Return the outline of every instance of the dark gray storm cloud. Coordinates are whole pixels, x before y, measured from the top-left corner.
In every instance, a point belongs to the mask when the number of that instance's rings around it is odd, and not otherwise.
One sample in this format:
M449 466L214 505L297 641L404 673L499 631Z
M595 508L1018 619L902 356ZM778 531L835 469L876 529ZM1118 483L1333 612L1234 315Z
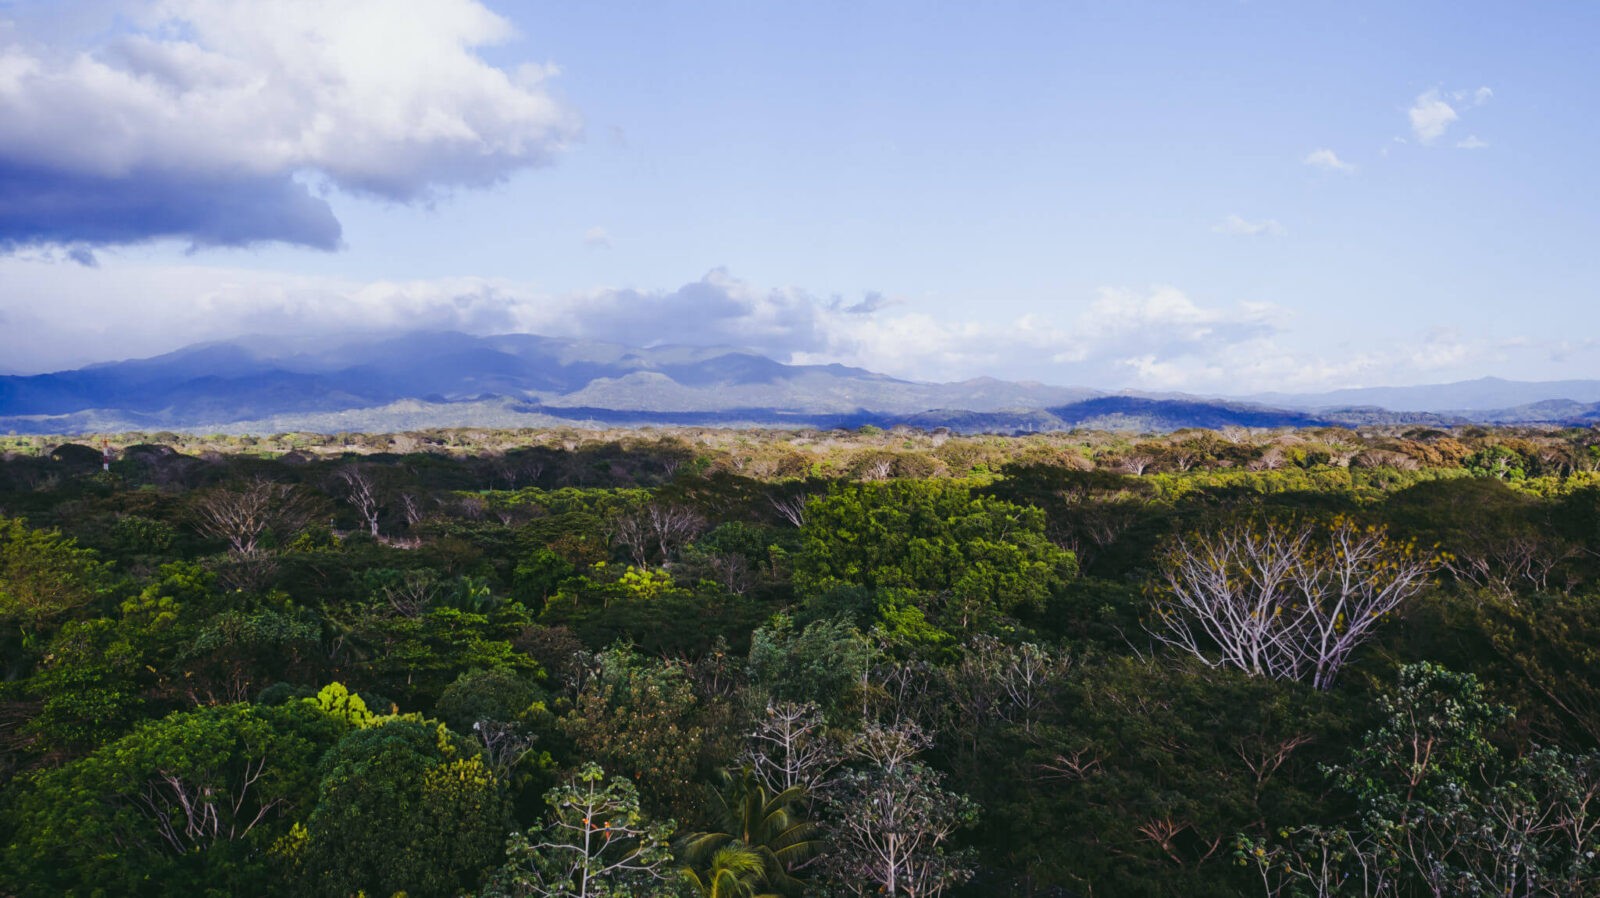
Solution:
M341 228L327 202L287 175L249 178L198 177L189 173L151 172L109 177L58 171L38 166L23 166L0 161L0 250L38 243L89 244L124 244L165 237L186 240L196 247L245 245L273 240L331 251L340 245ZM93 258L81 244L67 251L74 261L92 264Z
M7 23L0 3L0 251L58 243L88 262L94 247L172 238L200 247L279 242L323 249L338 248L342 231L328 202L305 188L307 178L343 191L405 202L426 201L452 189L490 185L523 168L547 164L580 132L576 116L550 96L543 83L552 71L539 65L505 69L484 62L477 50L512 36L511 26L476 0L407 0L403 16L379 0L318 4L259 3L252 0L122 0L107 6L106 35L99 43L52 46L47 36L25 34L23 24Z

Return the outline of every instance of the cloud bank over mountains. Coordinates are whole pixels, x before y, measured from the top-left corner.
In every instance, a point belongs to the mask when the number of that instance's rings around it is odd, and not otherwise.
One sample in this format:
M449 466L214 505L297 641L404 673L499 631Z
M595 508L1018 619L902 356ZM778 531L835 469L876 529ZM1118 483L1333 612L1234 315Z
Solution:
M16 258L0 266L0 286L11 296L40 298L40 302L18 303L13 312L20 326L0 331L0 354L18 368L39 371L71 367L104 358L75 356L80 347L104 345L113 334L121 357L148 356L198 341L248 334L299 335L454 330L480 335L519 332L647 346L674 344L732 346L798 364L842 362L918 379L957 379L986 374L1018 376L1017 362L1049 358L1058 383L1128 383L1167 387L1145 373L1154 358L1170 364L1212 359L1277 334L1282 311L1264 303L1204 308L1175 288L1106 289L1074 315L1029 315L1013 320L941 319L917 310L913 303L873 293L857 298L821 296L800 288L762 288L719 268L673 289L606 288L554 295L504 279L469 277L366 282L254 270L182 266L122 267L115 271ZM123 301L108 308L101 298L114 291Z
M335 189L404 203L426 201L452 188L487 186L525 167L546 165L581 132L577 116L547 91L553 66L496 67L477 51L513 38L512 25L474 0L407 0L403 14L388 0L252 2L248 0L161 0L128 5L111 30L74 43L34 39L23 27L0 28L0 235L0 249L51 243L93 247L175 237L197 247L281 242L328 250L339 247L342 231L325 194Z
M195 265L92 268L16 256L0 262L0 291L15 299L0 330L0 359L17 371L59 370L109 358L100 347L115 345L117 358L155 355L194 342L248 334L300 336L454 330L480 335L518 332L646 346L673 344L737 346L795 365L839 362L912 379L946 381L985 375L1041 380L1060 385L1226 393L1439 380L1489 361L1561 356L1568 363L1600 352L1595 344L1556 346L1510 337L1497 341L1470 338L1450 329L1388 335L1352 352L1307 352L1288 309L1265 302L1218 304L1203 301L1174 287L1104 288L1082 302L1061 302L1057 311L1007 319L973 313L955 320L922 312L915 301L873 293L858 297L825 296L801 288L763 288L720 268L672 289L606 288L558 294L506 279L464 277L401 281L369 281Z

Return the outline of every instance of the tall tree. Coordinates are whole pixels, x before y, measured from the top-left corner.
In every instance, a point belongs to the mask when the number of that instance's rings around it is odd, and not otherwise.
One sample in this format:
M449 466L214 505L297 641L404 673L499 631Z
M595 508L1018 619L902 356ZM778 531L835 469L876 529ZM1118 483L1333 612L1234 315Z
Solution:
M669 842L674 823L651 821L640 808L637 791L628 779L614 776L608 783L602 768L592 763L584 765L570 781L549 791L545 798L552 811L545 825L528 831L512 833L507 846L507 861L482 894L486 898L670 898L677 891L670 877L672 857Z

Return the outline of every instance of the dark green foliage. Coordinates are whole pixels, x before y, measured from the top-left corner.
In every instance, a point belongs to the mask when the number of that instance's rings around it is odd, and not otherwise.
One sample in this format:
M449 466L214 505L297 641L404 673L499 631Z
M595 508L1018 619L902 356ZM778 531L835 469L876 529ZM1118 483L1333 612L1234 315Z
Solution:
M519 599L533 607L541 607L562 585L577 574L574 565L548 547L540 547L516 565L514 572L514 593Z
M533 660L517 652L508 640L529 622L519 608L489 615L442 607L414 617L373 610L362 614L351 628L348 643L354 669L360 673L360 680L405 699L409 707L428 706L437 700L445 687L464 669L502 667L533 672L538 667Z
M504 668L470 670L462 674L444 690L436 706L436 714L458 733L470 733L477 722L484 721L507 723L522 720L546 699L545 693L534 683L531 674Z
M1018 723L998 721L968 732L952 731L953 741L975 743L964 755L973 768L966 789L987 808L981 837L986 856L1036 880L1070 885L1086 894L1236 896L1248 881L1235 876L1227 848L1237 832L1296 818L1314 808L1323 785L1317 765L1344 734L1339 711L1310 689L1192 665L1094 655L1074 659L1028 732Z
M178 540L177 529L163 521L135 515L126 515L116 519L111 532L116 547L126 556L148 556L159 557L169 552Z
M361 891L376 895L448 896L475 882L480 871L498 856L510 824L508 803L501 785L479 760L467 752L464 743L436 723L395 718L350 732L330 751L324 763L315 806L305 820L306 839L293 856L301 893L340 898Z
M1422 483L1393 495L1385 505L1384 513L1425 544L1436 544L1447 556L1445 567L1453 579L1467 587L1477 587L1508 595L1557 588L1581 578L1579 543L1570 542L1551 522L1553 508L1533 495L1516 491L1495 478L1465 478Z
M39 748L75 751L89 748L125 731L139 718L145 702L137 687L148 680L129 662L138 661L138 651L129 652L128 636L138 637L109 618L68 624L52 642L47 662L25 685L41 699L38 714L26 724L28 733L39 741Z
M1600 598L1591 593L1572 595L1539 593L1512 598L1484 590L1442 594L1412 610L1389 642L1388 652L1401 658L1428 658L1454 669L1472 669L1487 690L1518 708L1517 729L1538 742L1587 749L1600 747Z
M539 620L546 625L568 627L588 646L597 649L619 641L627 641L652 654L698 656L708 651L719 640L744 647L751 631L772 613L772 606L753 597L732 595L715 584L702 582L689 587L679 584L670 573L660 570L625 570L619 578L613 569L596 578L583 577L569 581L547 604Z
M145 712L163 712L176 706L180 695L190 694L192 682L179 660L189 651L207 606L215 603L211 577L195 565L179 562L162 567L157 578L135 596L122 602L114 616L69 622L49 641L36 672L19 686L39 698L39 713L23 727L34 750L81 751L124 732Z
M1105 471L1083 471L1058 465L1013 463L1004 466L1002 479L984 489L985 493L1019 505L1037 507L1046 514L1046 535L1056 544L1072 548L1086 566L1100 559L1123 535L1143 522L1148 526L1151 510L1145 500L1153 491L1150 482L1137 477Z
M708 763L704 753L712 734L708 728L715 707L704 707L696 694L685 664L654 661L623 645L598 654L569 715L561 725L576 745L580 757L593 760L628 777L639 789L645 809L666 817L682 813L699 795L695 780Z
M820 620L798 630L790 617L779 615L753 635L749 657L749 668L753 684L777 700L817 702L830 716L843 717L859 710L863 682L876 654L871 642L847 619Z
M210 617L200 625L189 647L178 658L191 689L209 696L241 701L270 681L294 677L304 681L316 678L321 668L321 622L305 609L270 608L230 609Z
M1493 741L1514 710L1488 700L1475 677L1423 662L1401 668L1396 688L1379 699L1382 721L1363 736L1346 763L1331 769L1333 782L1354 800L1357 810L1346 828L1298 827L1280 844L1242 839L1241 858L1259 868L1271 892L1346 878L1386 884L1386 889L1368 894L1443 895L1573 896L1591 894L1600 886L1600 864L1592 847L1600 822L1593 798L1600 793L1600 754L1573 755L1558 749L1535 748L1523 755L1505 751Z
M1086 576L1073 580L1055 594L1040 613L1024 616L1024 622L1050 636L1072 643L1090 643L1114 650L1125 649L1129 638L1140 632L1141 620L1149 601L1137 584Z
M216 894L235 895L267 894L272 862L268 850L313 803L319 757L337 738L342 725L301 702L276 708L230 705L175 714L149 724L79 760L22 782L8 809L4 864L0 864L0 888L23 896Z

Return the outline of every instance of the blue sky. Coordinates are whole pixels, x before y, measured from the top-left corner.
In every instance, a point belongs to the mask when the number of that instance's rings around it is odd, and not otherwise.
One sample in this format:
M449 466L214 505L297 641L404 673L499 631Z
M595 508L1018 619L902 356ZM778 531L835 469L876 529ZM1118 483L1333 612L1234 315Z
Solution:
M0 369L30 371L151 353L243 332L335 332L420 326L748 346L790 361L839 361L926 380L991 375L1067 384L1220 393L1446 381L1488 375L1527 379L1600 377L1597 137L1600 7L1587 3L743 3L341 2L201 0L65 3L0 3L0 223Z

